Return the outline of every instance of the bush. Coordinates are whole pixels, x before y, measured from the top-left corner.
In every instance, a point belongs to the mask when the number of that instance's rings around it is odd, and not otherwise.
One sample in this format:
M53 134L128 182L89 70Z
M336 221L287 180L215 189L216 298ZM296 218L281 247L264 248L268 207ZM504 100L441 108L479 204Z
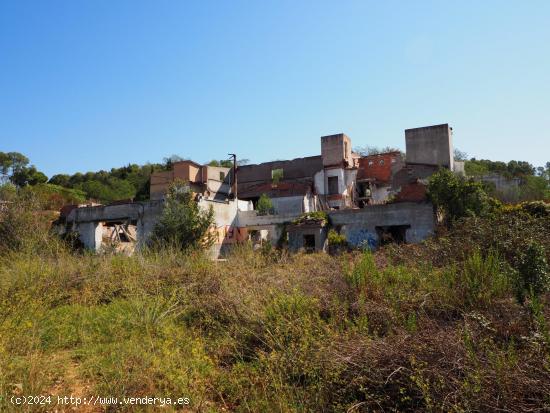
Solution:
M311 222L316 222L323 225L328 224L329 220L328 214L324 211L313 211L315 212L310 212L302 214L302 215L294 220L291 224L298 225Z
M518 281L517 279L516 295L519 302L523 303L526 295L531 294L537 296L544 292L548 291L550 284L550 269L546 260L546 256L544 248L541 244L532 241L527 246L524 251L520 256L517 271Z
M55 250L62 245L57 238L52 236L49 232L50 224L54 217L52 214L44 213L41 209L40 203L36 196L31 192L21 190L21 194L16 194L12 201L0 206L0 255L10 252L20 252L41 253Z
M540 201L533 201L531 202L525 202L520 205L520 209L525 212L535 217L546 217L550 216L550 205L544 202Z
M15 186L8 182L1 185L0 186L0 201L10 201L14 200L17 194L17 190Z
M77 204L85 202L86 196L84 192L74 189L65 188L61 186L46 183L42 183L33 186L29 186L22 188L22 191L27 192L32 192L37 199L42 209L51 210L58 210L66 204Z
M257 206L258 215L265 215L272 214L274 213L274 209L272 201L265 193L262 193L258 201Z
M502 298L508 291L508 280L501 270L501 264L498 255L491 251L484 258L479 251L475 251L464 263L463 270L459 277L458 285L453 286L453 290L458 290L463 296L464 303L466 307L490 306L495 298Z
M327 236L329 249L329 253L333 254L337 254L342 252L347 249L348 245L345 235L337 233L334 229L330 229Z
M156 246L172 246L180 249L199 248L207 248L213 244L214 240L211 232L211 228L214 224L214 212L211 206L208 211L201 210L187 184L181 181L176 181L169 189L167 194L164 208L161 216L153 231L151 239L152 244Z
M479 216L489 211L489 198L485 192L481 183L467 179L454 173L447 169L441 169L431 176L428 185L428 196L440 213L444 215L445 220L448 225L452 225L456 221L461 218L471 216Z

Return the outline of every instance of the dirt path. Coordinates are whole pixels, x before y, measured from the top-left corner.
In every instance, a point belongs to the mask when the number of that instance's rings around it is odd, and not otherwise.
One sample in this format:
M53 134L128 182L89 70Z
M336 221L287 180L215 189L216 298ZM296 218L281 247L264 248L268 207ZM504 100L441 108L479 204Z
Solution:
M78 406L67 404L68 405L57 404L57 397L68 397L72 396L76 398L84 399L93 396L91 385L84 380L80 374L80 366L74 359L70 351L63 351L55 354L52 358L52 363L58 366L57 370L60 374L55 378L53 386L48 390L48 394L52 395L52 403L56 403L56 412L71 412L76 411L86 413L98 413L104 411L100 406L86 405L82 404Z

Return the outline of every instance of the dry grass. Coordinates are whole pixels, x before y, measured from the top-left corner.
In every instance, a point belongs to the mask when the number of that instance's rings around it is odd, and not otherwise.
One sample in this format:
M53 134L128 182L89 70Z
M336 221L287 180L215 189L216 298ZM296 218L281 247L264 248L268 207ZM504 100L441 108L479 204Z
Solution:
M335 257L319 254L291 256L274 251L254 252L248 247L237 248L227 262L211 262L201 254L175 251L147 252L133 256L73 254L60 246L39 251L35 245L0 255L0 383L0 411L22 411L6 401L13 394L189 397L192 403L186 410L201 412L235 411L243 412L502 411L547 411L550 407L550 369L547 297L518 305L500 257L488 251L471 250L460 259L440 258L449 251L444 241L435 253L433 244L408 248L423 259L389 249L372 254L352 253ZM148 409L113 406L88 411L144 411ZM26 409L30 411L52 411L51 406Z

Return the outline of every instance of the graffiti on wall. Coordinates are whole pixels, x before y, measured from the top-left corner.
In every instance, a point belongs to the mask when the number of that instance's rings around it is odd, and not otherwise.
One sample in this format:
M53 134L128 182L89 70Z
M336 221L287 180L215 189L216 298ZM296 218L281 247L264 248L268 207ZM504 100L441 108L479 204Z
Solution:
M378 239L377 234L370 231L366 228L354 228L346 231L346 237L349 244L355 247L362 249L370 249L372 250L376 248L378 243Z
M245 228L236 227L228 225L224 225L216 228L213 230L216 233L215 238L215 243L221 244L222 243L233 243L245 241L248 239L248 230Z

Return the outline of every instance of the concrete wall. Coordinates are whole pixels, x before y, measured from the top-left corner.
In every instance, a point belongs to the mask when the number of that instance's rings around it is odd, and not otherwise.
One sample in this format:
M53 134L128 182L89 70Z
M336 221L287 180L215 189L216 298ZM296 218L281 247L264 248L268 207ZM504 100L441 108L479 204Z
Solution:
M240 212L246 213L253 206L249 202L240 200L238 201L230 200L232 201L219 202L202 198L199 202L199 207L205 211L212 207L214 214L215 227L211 230L214 234L214 244L210 249L208 253L212 258L217 258L224 255L228 251L230 247L236 243L248 240L248 229L238 224L238 217ZM254 210L249 212L255 213Z
M331 135L321 137L321 153L323 166L334 166L351 165L353 164L351 146L351 139L343 133L339 134Z
M212 207L214 214L214 218L217 226L232 225L236 222L238 205L235 201L225 202L218 202L202 198L198 204L201 209L207 210Z
M448 167L453 171L454 167L453 163L454 161L452 137L452 129L446 124L410 129L405 130L406 146L406 163L437 165Z
M219 200L224 200L228 197L231 190L231 187L227 184L218 180L209 179L206 184L206 188L210 193L209 198Z
M129 221L136 222L136 235L138 247L146 244L160 216L164 205L164 201L148 201L150 202L132 203L118 205L77 208L73 209L67 217L67 225L70 229L79 233L79 238L87 248L97 251L101 248L102 238L102 222L122 222ZM210 200L202 199L199 203L200 208L206 210L212 207L214 211L215 229L218 235L213 251L221 249L223 245L241 241L246 238L246 230L239 229L236 225L238 218L237 212L239 208L245 211L253 209L251 203L244 201L217 202Z
M521 195L520 186L521 182L521 178L515 178L509 179L499 174L489 174L479 177L474 178L483 182L494 188L495 194L500 200L506 202L515 203L519 202Z
M391 186L381 186L373 185L371 188L371 198L374 203L382 203L387 201L389 197L391 190Z
M231 191L231 168L223 167L217 167L206 165L202 166L202 181L206 184L206 188L210 193L209 198L222 201L227 199ZM220 174L223 174L223 179L219 179L221 178Z
M204 165L203 168L205 172L203 174L203 181L210 180L215 180L220 181L220 172L224 174L223 182L229 183L229 179L231 171L231 168L225 167L217 167L208 165Z
M280 225L261 225L259 226L255 226L247 227L247 233L250 234L255 231L259 232L259 236L262 241L269 241L275 247L279 241L281 236L283 232L284 226ZM258 242L257 238L255 242Z
M281 161L276 161L259 164L239 166L237 175L239 190L241 190L241 186L247 183L268 182L272 182L272 170L279 169L283 169L283 180L305 178L312 177L315 173L323 168L321 156L313 156L311 157L299 158L291 160Z
M304 248L304 235L313 235L315 238L315 251L326 251L328 246L327 237L327 231L325 227L313 226L309 226L290 226L288 229L289 250L293 252L298 252Z
M271 200L276 214L289 214L307 212L304 209L304 196L291 196L289 197L284 197L272 198Z
M153 200L159 200L163 198L170 184L173 182L174 178L173 171L164 171L160 172L155 172L151 174L150 183L150 198Z
M173 164L174 178L178 178L186 181L193 182L202 182L201 170L200 166L191 161L181 161Z
M163 201L149 201L147 202L137 202L124 204L76 208L71 211L67 217L67 222L93 222L106 221L139 220L146 216L159 214L162 210L164 203Z
M102 240L102 222L113 222L136 221L136 234L138 247L146 244L162 210L163 206L163 201L150 201L148 202L132 203L116 205L86 207L73 209L66 218L67 225L70 229L79 233L79 238L86 248L97 251L101 248Z
M271 215L266 215L262 216L257 214L257 211L238 211L236 225L240 227L257 227L281 224L286 223L290 223L301 215L300 213L283 214Z
M314 176L314 185L316 193L322 196L329 196L327 199L327 203L332 207L336 206L340 207L347 206L347 200L351 199L352 192L355 186L355 182L357 173L357 169L333 168L328 168L317 172ZM335 199L329 199L331 198L328 193L328 177L338 177L338 195L341 197L332 197Z
M103 227L102 223L90 222L83 222L76 225L75 229L78 233L79 239L86 248L97 252L101 249L102 243L103 231Z
M465 161L454 161L453 171L458 174L464 176L465 176Z
M406 233L406 242L412 243L416 243L421 241L432 235L435 227L435 219L433 210L433 206L429 203L416 203L404 202L395 204L377 205L368 206L362 209L331 211L329 215L332 225L341 227L341 231L346 237L349 243L353 246L358 247L362 246L371 248L375 248L379 243L376 227L381 226L411 225Z

